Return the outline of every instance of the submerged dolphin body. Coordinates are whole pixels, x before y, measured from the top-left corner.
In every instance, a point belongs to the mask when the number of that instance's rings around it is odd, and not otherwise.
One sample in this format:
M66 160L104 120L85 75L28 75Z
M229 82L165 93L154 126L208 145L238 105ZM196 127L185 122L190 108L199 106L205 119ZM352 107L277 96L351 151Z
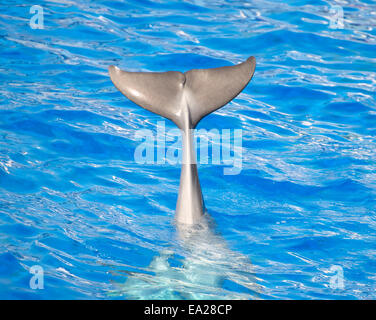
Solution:
M114 290L109 292L109 296L124 296L128 299L157 299L170 300L187 299L191 300L202 299L258 299L263 290L255 275L255 269L249 257L242 253L233 250L216 228L214 220L209 215L205 215L198 224L192 225L179 224L176 230L175 239L168 248L164 247L151 261L149 265L144 267L133 267L127 270L114 266L110 273L117 276L112 282ZM117 280L126 274L126 282ZM229 284L236 287L236 289L229 289Z
M171 120L181 129L183 137L183 148L182 163L179 192L176 210L176 219L178 223L191 224L197 223L203 215L205 210L197 168L193 137L193 130L202 118L227 104L243 90L252 78L255 68L255 58L251 57L238 65L209 69L193 69L184 73L172 71L164 72L125 72L114 66L109 66L109 73L112 81L118 90L133 102L150 111Z

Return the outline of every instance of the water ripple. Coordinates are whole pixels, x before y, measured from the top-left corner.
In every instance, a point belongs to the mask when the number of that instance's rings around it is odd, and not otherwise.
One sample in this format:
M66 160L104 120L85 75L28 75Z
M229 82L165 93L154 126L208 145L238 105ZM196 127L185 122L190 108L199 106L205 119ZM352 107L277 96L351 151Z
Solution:
M150 1L47 1L38 2L44 9L44 29L34 30L29 27L31 2L21 5L14 1L0 7L0 268L0 297L20 299L110 299L200 299L292 299L375 298L376 269L374 243L376 236L375 206L376 184L376 110L375 106L376 60L376 5L367 1L347 0L336 2L344 11L343 29L329 28L332 17L330 2L324 1L228 1L224 0ZM210 164L199 166L203 190L211 219L193 229L181 230L172 223L179 179L179 167L175 165L140 165L134 162L135 130L142 129L156 130L156 123L162 119L127 101L113 86L107 74L108 65L115 64L124 69L138 71L185 70L237 63L251 55L257 58L256 73L251 83L237 99L202 122L200 128L243 128L243 159L241 174L224 177L222 166ZM31 290L29 267L41 265L45 272L45 290ZM332 288L333 266L343 268L344 288Z

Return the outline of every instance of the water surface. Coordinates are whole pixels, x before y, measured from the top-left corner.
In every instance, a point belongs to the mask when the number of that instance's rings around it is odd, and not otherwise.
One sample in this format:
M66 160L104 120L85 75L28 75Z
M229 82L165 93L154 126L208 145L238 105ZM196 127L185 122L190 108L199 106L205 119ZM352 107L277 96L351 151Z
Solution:
M6 299L279 299L376 299L375 219L376 171L376 118L375 95L376 69L376 4L371 1L247 1L202 0L180 1L41 1L37 3L44 8L44 29L30 29L30 8L35 2L11 1L0 5L0 297ZM112 64L132 71L159 71L217 67L241 62L251 55L257 58L256 72L250 84L238 98L200 123L199 128L243 129L243 160L240 175L223 175L223 165L203 164L198 167L210 222L192 230L178 230L173 222L180 172L179 165L139 165L134 160L134 151L139 144L134 135L139 128L155 131L160 117L138 107L119 93L108 78L107 67ZM31 290L29 268L36 265L44 269L44 290ZM331 4L339 5L344 14L343 28L333 28ZM343 270L343 287L332 282ZM166 121L166 130L175 127Z

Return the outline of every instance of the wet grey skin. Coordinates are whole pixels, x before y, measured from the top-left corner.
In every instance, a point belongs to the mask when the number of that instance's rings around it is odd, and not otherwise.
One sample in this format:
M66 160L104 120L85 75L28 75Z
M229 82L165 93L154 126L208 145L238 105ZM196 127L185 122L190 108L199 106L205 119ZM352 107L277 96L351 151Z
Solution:
M127 274L126 282L116 282L122 278L118 276L111 281L117 289L114 294L123 296L127 299L141 300L146 299L164 299L168 300L187 299L191 300L210 299L220 299L249 300L259 299L262 289L257 280L252 262L247 256L239 252L231 250L229 245L216 227L214 219L209 215L205 215L198 223L193 225L177 224L175 236L176 241L172 242L168 247L163 247L152 259L149 265L145 268L137 268L133 271L126 270L121 274ZM227 281L237 284L242 290L236 292L225 289ZM113 271L118 275L120 270L117 266Z
M112 81L117 89L133 102L147 110L162 116L174 122L182 132L183 151L180 184L176 210L176 222L191 225L199 222L205 211L205 207L198 175L193 137L193 131L201 119L225 105L236 97L248 84L254 73L256 62L255 57L251 57L238 65L207 69L193 69L183 73L175 71L161 72L131 72L123 71L114 66L109 66L109 73Z

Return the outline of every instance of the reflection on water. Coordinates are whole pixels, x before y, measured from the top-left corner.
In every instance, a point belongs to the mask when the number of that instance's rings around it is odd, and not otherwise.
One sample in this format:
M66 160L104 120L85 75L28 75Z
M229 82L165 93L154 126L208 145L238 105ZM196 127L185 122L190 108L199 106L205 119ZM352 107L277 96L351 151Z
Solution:
M216 299L220 298L233 299L257 299L257 295L260 290L260 286L256 284L256 280L251 262L245 255L231 250L222 236L216 230L214 222L210 216L206 215L199 224L194 226L176 225L176 243L174 248L163 250L153 258L149 266L142 272L126 272L127 276L125 283L115 283L118 289L110 293L115 296L122 295L130 299ZM236 287L236 292L230 289Z
M376 299L376 274L375 253L376 231L376 59L376 5L367 0L349 0L338 2L344 12L344 29L330 29L330 6L328 1L295 0L285 1L259 0L250 1L208 0L88 1L39 1L10 6L8 1L0 1L0 287L0 299L79 299L187 297L295 299ZM134 134L140 128L155 131L160 117L134 105L113 86L106 69L111 64L130 71L183 71L237 64L252 55L257 58L257 68L251 83L235 100L200 123L198 129L242 129L242 170L239 175L223 176L223 167L210 163L199 168L205 202L222 235L218 235L213 227L181 232L171 225L179 185L180 167L169 165L140 165L134 162L134 151L141 141L135 141ZM29 267L41 265L45 271L45 289L37 291L29 288ZM45 12L44 29L30 29L30 7L35 4L42 6ZM330 286L331 266L342 266L345 280L343 289L334 289ZM252 271L257 272L257 283L262 286L262 292L255 287ZM174 125L166 122L166 132Z

